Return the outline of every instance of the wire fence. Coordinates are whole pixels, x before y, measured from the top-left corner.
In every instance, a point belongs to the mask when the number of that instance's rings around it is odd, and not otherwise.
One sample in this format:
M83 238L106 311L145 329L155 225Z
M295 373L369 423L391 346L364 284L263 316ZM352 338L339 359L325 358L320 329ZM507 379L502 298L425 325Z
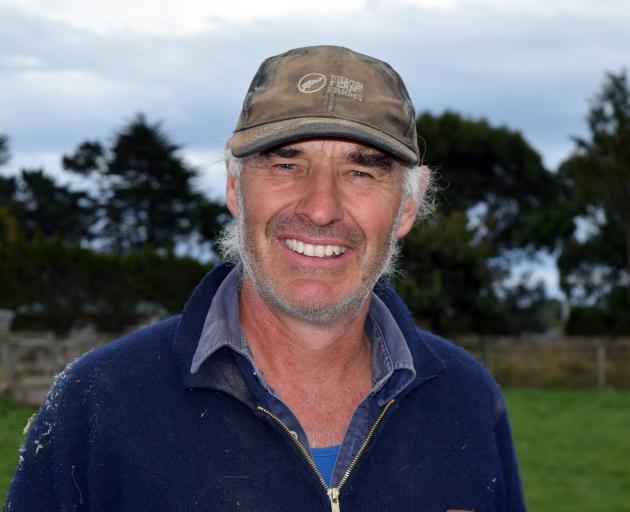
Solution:
M513 338L505 337L480 337L469 336L460 338L457 342L476 356L493 375L500 385L512 387L604 387L630 388L630 338L584 337L568 337L546 338L524 337Z
M92 331L83 331L65 339L55 338L52 333L33 332L16 334L12 333L0 334L0 392L9 395L18 402L33 405L38 405L43 402L47 391L55 376L60 372L72 361L91 349L105 344L107 338Z
M455 341L477 357L493 375L502 387L601 387L630 388L630 338L597 338L563 337L555 338L462 336ZM42 401L54 377L70 362L88 350L105 344L112 336L85 330L65 339L58 339L48 333L0 333L0 393L8 394L19 402L37 405Z

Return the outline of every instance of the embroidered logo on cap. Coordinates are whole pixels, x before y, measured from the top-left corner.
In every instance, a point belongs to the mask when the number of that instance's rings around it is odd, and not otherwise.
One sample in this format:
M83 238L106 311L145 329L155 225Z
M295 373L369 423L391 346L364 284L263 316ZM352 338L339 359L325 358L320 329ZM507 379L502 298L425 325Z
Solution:
M363 95L361 94L363 90L363 83L342 76L332 75L330 77L330 85L328 91L328 93L346 96L361 102L363 101Z
M326 76L320 73L314 73L314 72L306 75L301 78L298 82L297 87L300 92L305 93L313 93L318 91L322 89L326 86L327 81Z
M326 92L333 95L338 95L348 97L360 102L363 102L363 90L364 86L361 82L345 77L337 75L331 75L328 77L322 73L311 72L301 78L297 83L297 87L300 92L309 94L317 92L321 90L328 84L328 88Z

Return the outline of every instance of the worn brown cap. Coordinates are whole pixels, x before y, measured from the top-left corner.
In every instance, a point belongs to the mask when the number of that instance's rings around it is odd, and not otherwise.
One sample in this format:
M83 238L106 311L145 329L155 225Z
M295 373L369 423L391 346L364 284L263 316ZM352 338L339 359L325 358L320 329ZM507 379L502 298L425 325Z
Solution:
M379 148L410 164L418 164L419 156L414 109L402 79L387 63L342 47L330 46L314 46L292 50L264 61L254 77L244 101L242 111L231 144L232 153L240 158L277 145L310 137L323 136L341 137L361 141Z

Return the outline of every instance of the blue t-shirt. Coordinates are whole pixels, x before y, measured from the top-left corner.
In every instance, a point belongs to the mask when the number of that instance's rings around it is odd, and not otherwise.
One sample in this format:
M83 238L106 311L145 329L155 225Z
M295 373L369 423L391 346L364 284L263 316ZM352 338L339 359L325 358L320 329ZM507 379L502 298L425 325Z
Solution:
M341 445L329 446L331 447L313 448L311 449L312 457L320 472L327 484L331 486L331 480L332 474Z

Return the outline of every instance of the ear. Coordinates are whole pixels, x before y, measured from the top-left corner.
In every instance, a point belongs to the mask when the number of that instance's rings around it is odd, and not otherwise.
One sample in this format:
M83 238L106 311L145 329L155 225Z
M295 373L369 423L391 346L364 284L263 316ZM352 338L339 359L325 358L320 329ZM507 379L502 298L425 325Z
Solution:
M402 211L400 215L398 227L396 233L397 238L399 239L403 237L410 231L414 224L416 217L416 209L414 204L411 199L405 199Z
M238 195L237 186L238 188L237 178L229 174L228 175L226 187L226 204L229 210L232 214L234 218L237 218L238 212Z
M399 221L399 226L397 232L397 237L400 238L404 237L411 229L417 217L417 208L411 199L406 199ZM425 195L430 185L432 177L430 168L425 165L420 165L417 177L419 181L419 196L421 201L425 200Z

